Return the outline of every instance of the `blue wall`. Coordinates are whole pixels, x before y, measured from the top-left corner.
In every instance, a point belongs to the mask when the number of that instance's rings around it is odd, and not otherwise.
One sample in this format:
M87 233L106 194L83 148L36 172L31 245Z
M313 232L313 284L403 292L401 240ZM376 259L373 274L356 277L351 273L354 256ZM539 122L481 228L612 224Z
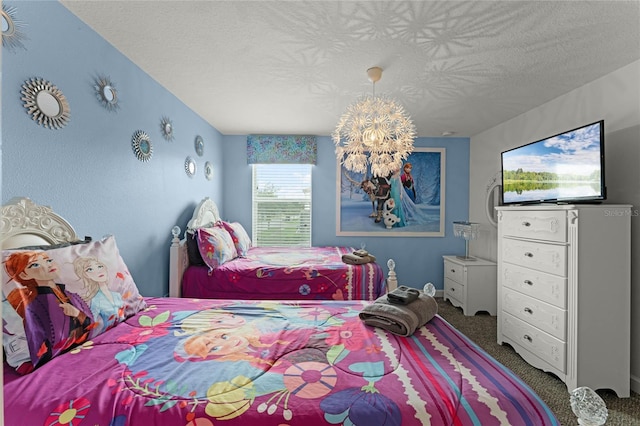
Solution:
M446 147L445 206L445 237L336 237L336 169L337 163L334 152L335 147L330 137L318 137L318 161L312 172L312 244L316 246L329 245L342 245L358 247L364 242L368 251L375 255L387 273L386 261L390 258L395 259L399 284L420 288L427 282L431 282L439 289L443 289L443 255L454 254L464 254L464 243L462 239L453 237L452 221L467 220L469 208L469 138L418 138L415 143L415 147ZM246 136L224 136L223 150L225 161L224 165L223 200L226 218L242 223L251 233L251 167L246 160Z
M16 8L16 17L26 24L23 29L29 39L24 42L26 49L13 52L3 49L2 70L2 203L16 196L27 196L37 203L48 205L70 222L81 236L88 235L99 238L106 234L115 235L121 253L142 293L151 297L168 293L168 260L172 226L177 223L184 228L198 200L207 195L220 203L222 192L222 135L57 2L4 2ZM71 120L63 129L53 130L38 125L24 109L20 93L22 84L31 77L42 77L62 91L70 105ZM121 108L116 112L108 112L98 101L92 88L96 74L108 75L118 91ZM149 135L153 145L153 158L144 164L135 157L131 147L132 136L136 130L143 130ZM167 115L175 126L175 141L167 142L160 133L160 120ZM183 170L186 156L195 158L199 167L197 175L190 179ZM194 141L197 134L205 140L204 156L195 154ZM203 171L205 160L214 164L214 180L207 181Z
M251 168L246 163L246 136L228 136L222 135L56 1L4 2L14 7L28 37L24 42L26 49L13 52L2 49L2 203L18 196L28 196L37 203L48 205L74 225L79 236L90 235L97 239L106 234L114 234L122 255L142 293L148 297L167 294L170 229L175 223L184 228L196 204L202 197L209 196L218 204L224 218L238 221L251 230ZM426 238L410 237L336 237L336 164L332 141L326 137L319 137L318 162L313 171L313 245L365 245L386 268L386 259L395 258L399 283L419 287L429 280L442 289L442 255L464 253L464 242L452 236L451 221L468 219L469 140L465 138L418 138L416 147L446 147L446 204L445 237ZM63 129L48 130L34 122L23 107L20 92L22 84L31 77L41 77L56 85L64 94L70 104L71 120ZM118 91L121 108L116 112L108 112L96 99L93 87L94 79L99 73L109 76ZM150 135L154 151L152 160L144 164L135 157L131 148L131 137L137 129ZM175 126L175 140L167 143L160 134L160 119L167 115ZM199 167L196 177L190 179L183 170L186 156L193 156ZM194 149L195 135L201 135L205 142L204 156L198 157ZM203 172L205 160L214 164L214 179L207 182Z

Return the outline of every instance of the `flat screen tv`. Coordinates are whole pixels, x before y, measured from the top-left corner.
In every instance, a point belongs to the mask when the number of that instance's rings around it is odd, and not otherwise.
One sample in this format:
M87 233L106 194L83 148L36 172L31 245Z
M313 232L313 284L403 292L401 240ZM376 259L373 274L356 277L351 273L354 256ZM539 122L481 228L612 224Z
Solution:
M604 170L604 120L582 126L547 138L505 151L501 153L502 171L502 205L516 204L557 203L569 204L580 203L597 203L606 199L605 175Z

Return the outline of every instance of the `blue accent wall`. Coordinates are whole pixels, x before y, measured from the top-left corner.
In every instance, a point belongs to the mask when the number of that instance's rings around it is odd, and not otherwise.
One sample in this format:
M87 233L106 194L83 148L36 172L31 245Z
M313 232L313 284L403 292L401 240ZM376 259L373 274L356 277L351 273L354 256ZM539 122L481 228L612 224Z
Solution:
M224 218L240 222L251 231L251 169L246 160L246 136L230 136L221 134L60 4L54 1L15 1L4 3L15 8L17 16L25 25L25 50L2 51L2 204L14 197L27 196L37 203L50 206L73 225L80 236L89 235L97 239L107 234L114 234L121 253L143 296L159 296L167 294L170 230L176 224L184 228L199 200L208 195L217 203ZM453 237L451 221L468 219L469 181L469 138L417 138L416 147L446 147L445 237L336 237L336 163L333 144L327 135L318 139L318 163L313 170L313 245L352 245L358 247L362 241L385 268L388 257L396 260L399 283L419 288L428 281L443 289L442 255L464 253L464 241ZM43 77L61 90L70 104L71 120L63 129L53 130L38 125L24 109L20 93L22 84L31 77ZM109 112L97 101L93 86L97 75L108 75L118 91L121 107L115 112ZM144 164L135 157L131 147L131 138L136 130L144 130L153 143L153 158ZM160 123L163 116L171 118L175 131L175 140L169 143L161 136ZM194 157L198 166L197 175L191 178L183 171L186 156ZM198 134L205 140L204 156L198 157L193 142ZM205 180L204 161L213 162L214 180Z
M114 235L123 258L142 293L148 296L160 296L168 292L168 268L171 228L176 224L184 228L198 200L207 195L217 202L222 201L222 135L59 3L50 1L4 2L16 8L16 16L26 25L22 28L28 38L24 43L26 49L13 52L3 49L2 64L2 203L14 197L27 196L37 203L50 206L73 225L79 235L99 238L107 234ZM39 77L49 81L61 90L70 105L70 121L63 129L51 130L35 123L23 106L20 93L22 84L31 77ZM111 113L99 103L94 92L94 77L99 74L109 76L118 91L120 109ZM134 155L130 141L136 130L143 130L149 135L153 145L153 158L148 162L141 162ZM175 129L175 140L169 143L161 136L160 123L163 116L171 118ZM192 179L185 173L184 164L187 155L197 160L197 174ZM205 143L203 157L195 154L195 135L201 135ZM214 179L208 182L204 175L205 160L214 164Z

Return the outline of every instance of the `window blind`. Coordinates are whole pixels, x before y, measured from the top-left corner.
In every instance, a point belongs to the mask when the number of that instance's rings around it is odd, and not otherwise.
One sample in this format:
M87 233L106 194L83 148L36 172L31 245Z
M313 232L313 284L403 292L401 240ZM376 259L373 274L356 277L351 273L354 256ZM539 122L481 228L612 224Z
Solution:
M312 166L308 164L253 164L252 219L252 242L254 246L294 246L307 247L311 246L311 176Z

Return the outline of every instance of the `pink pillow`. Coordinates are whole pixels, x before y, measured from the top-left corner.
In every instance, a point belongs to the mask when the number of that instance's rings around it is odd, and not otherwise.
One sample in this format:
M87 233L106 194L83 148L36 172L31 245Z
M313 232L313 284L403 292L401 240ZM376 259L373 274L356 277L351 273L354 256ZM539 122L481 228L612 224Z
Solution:
M95 337L146 307L146 303L139 293L126 265L120 255L113 235L102 240L46 250L38 249L2 250L2 288L5 300L3 307L3 343L7 362L21 374L25 374L40 366L56 356Z
M243 227L239 222L233 222L231 223L223 221L218 222L226 229L231 236L236 249L239 256L245 257L248 251L251 246L251 240L247 233Z
M214 269L228 261L233 259L238 256L236 249L231 236L227 230L223 227L214 227L210 228L197 228L197 238L199 250L202 258L209 267L210 270Z

